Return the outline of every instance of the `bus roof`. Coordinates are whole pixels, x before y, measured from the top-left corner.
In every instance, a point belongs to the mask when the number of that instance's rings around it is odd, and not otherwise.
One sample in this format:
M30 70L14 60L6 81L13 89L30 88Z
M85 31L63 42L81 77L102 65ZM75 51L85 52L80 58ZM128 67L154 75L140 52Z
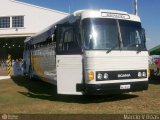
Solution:
M86 10L80 10L73 13L75 17L76 16L81 16L81 19L90 18L104 18L119 19L128 20L133 21L140 22L140 20L139 16L127 13L127 12L115 10L110 10L104 9L96 10L88 9Z
M74 12L73 14L69 15L56 23L53 24L45 29L39 33L31 37L29 37L23 42L25 43L34 44L45 41L45 39L52 35L54 32L57 24L61 24L66 22L69 21L70 21L70 17L71 17L75 16L74 17L78 16L76 17L81 17L81 19L90 18L102 18L119 19L127 20L131 21L140 22L140 18L139 17L135 15L129 14L126 12L114 10L101 9L99 10L85 9L87 10L79 10Z

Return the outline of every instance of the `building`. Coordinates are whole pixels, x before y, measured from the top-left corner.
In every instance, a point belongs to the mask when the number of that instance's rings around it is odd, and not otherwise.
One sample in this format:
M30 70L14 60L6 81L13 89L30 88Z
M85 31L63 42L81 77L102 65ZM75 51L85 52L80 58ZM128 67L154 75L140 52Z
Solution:
M15 59L21 57L22 57L23 52L23 43L25 38L36 34L52 24L65 17L69 14L62 12L46 8L22 2L14 0L1 0L0 7L0 59L3 59L7 57L7 54L11 54L13 59Z

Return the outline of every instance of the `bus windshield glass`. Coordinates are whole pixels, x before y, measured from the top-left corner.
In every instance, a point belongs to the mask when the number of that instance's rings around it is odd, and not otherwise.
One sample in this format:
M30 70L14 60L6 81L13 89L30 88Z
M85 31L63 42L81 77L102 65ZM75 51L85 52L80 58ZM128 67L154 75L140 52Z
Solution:
M111 50L109 49L116 50L120 50L118 49L125 50L146 50L145 41L145 36L144 31L141 26L141 23L137 22L130 21L124 20L108 19L100 18L96 18L92 19L86 18L88 19L84 19L82 23L83 27L84 48L84 49L89 50Z

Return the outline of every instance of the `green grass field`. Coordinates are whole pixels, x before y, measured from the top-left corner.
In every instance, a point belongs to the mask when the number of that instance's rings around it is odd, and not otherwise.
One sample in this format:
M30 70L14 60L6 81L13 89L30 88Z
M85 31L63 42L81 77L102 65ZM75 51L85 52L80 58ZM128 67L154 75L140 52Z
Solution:
M12 79L6 80L1 80L0 83L0 113L15 114L22 114L20 113L27 114L38 114L36 113L45 114L124 114L129 113L127 114L134 113L155 113L160 114L160 79L154 78L150 82L148 91L142 92L137 92L129 94L112 95L102 96L79 96L57 95L56 92L56 87L50 84L42 82L38 80L29 80L22 77L13 77Z

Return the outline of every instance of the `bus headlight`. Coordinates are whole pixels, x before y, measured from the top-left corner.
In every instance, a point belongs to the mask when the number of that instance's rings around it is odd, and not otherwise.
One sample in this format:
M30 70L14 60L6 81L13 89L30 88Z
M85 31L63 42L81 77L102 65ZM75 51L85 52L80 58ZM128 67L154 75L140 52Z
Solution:
M108 79L108 74L106 73L104 73L104 77L103 75L104 79Z
M104 76L100 73L99 74L98 72L97 77L100 81L103 77Z
M146 77L146 72L143 72L142 76L145 77Z
M94 80L94 72L92 71L91 70L88 74L89 81L90 80Z
M109 74L106 72L97 72L96 75L96 79L97 81L108 80L109 78Z
M142 77L142 73L140 72L138 72L138 77Z
M148 75L147 71L140 71L142 72L138 72L138 77L141 78L147 78L147 73Z

